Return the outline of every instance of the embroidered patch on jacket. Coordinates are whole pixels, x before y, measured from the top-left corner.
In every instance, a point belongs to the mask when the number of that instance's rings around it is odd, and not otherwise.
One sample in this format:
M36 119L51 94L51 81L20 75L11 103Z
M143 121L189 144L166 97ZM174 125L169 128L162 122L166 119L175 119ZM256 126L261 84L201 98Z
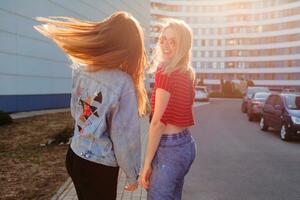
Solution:
M85 99L80 98L79 100L79 104L80 104L82 108L82 112L80 116L80 124L84 124L82 125L77 125L78 130L80 134L83 134L84 130L89 126L92 125L92 121L89 120L90 116L97 117L98 119L99 115L97 111L97 106L96 108L95 104L101 104L103 99L102 93L100 91L94 98L90 96L89 96Z
M100 103L101 105L102 101L102 94L100 91L94 99L94 101L96 101Z

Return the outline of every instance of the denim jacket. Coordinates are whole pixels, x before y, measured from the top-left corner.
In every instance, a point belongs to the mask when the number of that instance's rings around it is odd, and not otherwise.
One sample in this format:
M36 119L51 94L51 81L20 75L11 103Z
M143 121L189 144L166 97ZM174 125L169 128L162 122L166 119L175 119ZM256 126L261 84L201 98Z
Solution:
M72 81L73 81L71 97L71 113L75 121L75 128L71 143L71 147L74 152L83 159L109 166L118 166L126 173L128 183L133 183L137 181L138 175L140 169L141 157L140 130L137 103L137 99L133 82L130 76L124 72L118 69L110 70L103 70L96 72L85 72L80 69L73 69Z

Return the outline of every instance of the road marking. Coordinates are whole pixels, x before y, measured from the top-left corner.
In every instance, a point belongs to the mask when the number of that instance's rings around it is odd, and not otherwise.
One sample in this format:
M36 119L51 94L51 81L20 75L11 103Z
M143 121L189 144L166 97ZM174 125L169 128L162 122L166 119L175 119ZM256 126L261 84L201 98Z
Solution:
M195 102L193 107L197 107L210 104L210 102Z

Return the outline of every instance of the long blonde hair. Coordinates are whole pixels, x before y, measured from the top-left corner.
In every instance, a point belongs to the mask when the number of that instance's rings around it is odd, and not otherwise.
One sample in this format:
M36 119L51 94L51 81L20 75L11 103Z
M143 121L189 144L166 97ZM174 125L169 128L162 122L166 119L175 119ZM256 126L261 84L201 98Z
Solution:
M160 25L161 27L160 37L161 37L163 32L167 29L169 28L173 30L175 35L176 45L177 46L174 57L169 61L165 62L162 59L162 54L160 46L158 41L155 50L154 60L156 66L157 65L163 62L164 64L164 69L163 73L168 75L174 71L179 70L183 73L189 73L191 80L195 80L195 74L194 70L191 66L190 64L191 54L191 50L193 38L193 36L191 28L182 20L180 20L172 18L166 18L168 19L164 19Z
M149 105L146 91L144 83L144 72L147 62L147 58L145 52L143 31L137 20L127 12L115 12L109 17L100 22L85 21L69 17L50 17L48 18L38 17L36 21L47 23L42 25L34 26L34 28L47 37L50 38L68 55L72 62L84 65L86 71L94 72L99 70L119 68L130 75L134 83L138 101L138 110L140 116L144 116L149 110Z

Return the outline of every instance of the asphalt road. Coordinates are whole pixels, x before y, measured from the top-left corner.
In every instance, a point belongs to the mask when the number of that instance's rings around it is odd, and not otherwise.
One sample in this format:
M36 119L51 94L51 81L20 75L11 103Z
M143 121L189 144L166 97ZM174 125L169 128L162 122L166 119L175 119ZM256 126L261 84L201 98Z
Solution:
M196 125L192 129L193 136L197 140L198 154L186 179L184 189L183 200L300 200L300 139L290 142L281 141L278 134L274 131L264 132L260 131L258 122L249 122L246 115L240 112L241 100L211 100L210 104L200 106L195 108Z

